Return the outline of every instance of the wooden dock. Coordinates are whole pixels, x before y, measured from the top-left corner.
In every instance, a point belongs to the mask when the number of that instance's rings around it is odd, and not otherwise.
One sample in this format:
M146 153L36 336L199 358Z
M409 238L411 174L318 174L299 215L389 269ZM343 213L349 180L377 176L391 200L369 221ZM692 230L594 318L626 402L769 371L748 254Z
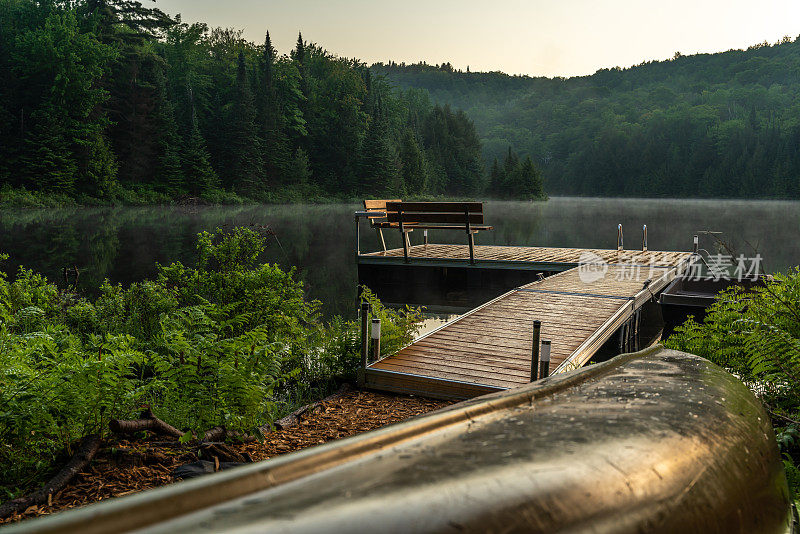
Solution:
M667 251L648 251L604 249L539 247L475 245L475 267L487 266L514 269L547 270L565 270L578 266L583 258L592 257L610 264L631 264L665 266L674 266L687 257L688 253ZM463 264L469 262L469 249L468 245L448 244L429 244L409 246L409 265L428 265L432 263L452 264ZM405 263L402 247L385 251L358 254L358 263Z
M560 263L565 270L542 280L521 286L477 308L421 338L402 350L369 365L364 374L366 388L446 398L466 398L520 386L530 381L533 320L542 321L541 338L552 342L551 374L582 367L616 332L634 333L637 327L639 310L681 272L688 263L690 252L649 252L521 247L485 247L476 247L477 261L530 262ZM427 245L427 257L447 255L447 259L463 259L466 246L452 245ZM588 253L602 261L596 270L575 267ZM396 257L397 250L372 254L382 257ZM411 255L423 254L423 245L411 248Z

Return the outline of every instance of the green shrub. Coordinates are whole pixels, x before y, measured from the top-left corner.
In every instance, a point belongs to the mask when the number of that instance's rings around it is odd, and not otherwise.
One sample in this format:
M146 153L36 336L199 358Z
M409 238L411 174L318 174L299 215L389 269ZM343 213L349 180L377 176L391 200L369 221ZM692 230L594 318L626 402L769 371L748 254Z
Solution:
M106 282L93 302L62 292L41 276L23 268L12 282L0 273L0 466L0 494L15 495L28 490L52 471L81 437L93 433L106 434L110 418L135 418L145 405L167 422L196 436L217 425L250 434L299 405L330 391L337 381L354 378L360 360L358 323L335 318L326 324L319 319L319 302L306 300L301 282L278 266L260 263L267 237L246 228L230 231L199 234L197 266L189 268L179 263L158 267L158 278L124 287ZM383 346L387 352L410 342L420 315L415 310L387 311L367 289L364 294L384 323Z
M72 206L77 204L76 200L65 194L59 193L35 191L30 191L24 188L12 188L7 186L0 189L0 206L28 208L52 208Z

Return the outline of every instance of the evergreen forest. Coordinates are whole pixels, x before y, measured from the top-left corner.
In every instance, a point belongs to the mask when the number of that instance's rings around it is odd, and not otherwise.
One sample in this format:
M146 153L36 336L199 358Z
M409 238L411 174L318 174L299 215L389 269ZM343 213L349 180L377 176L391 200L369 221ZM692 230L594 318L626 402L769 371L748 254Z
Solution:
M670 60L646 62L629 68L602 69L590 76L563 78L512 76L498 72L475 72L456 70L449 62L441 65L384 63L371 66L372 73L387 78L400 89L425 89L434 103L464 110L474 122L483 145L486 168L491 168L497 158L501 167L509 146L523 158L529 156L543 175L546 192L558 195L663 197L800 198L800 41L786 37L776 44L763 43L741 50L687 56L677 53Z
M299 35L294 49L283 55L272 46L268 30L262 43L247 42L240 31L182 22L181 18L133 0L0 0L0 200L7 204L120 203L152 203L176 201L233 202L250 201L275 202L373 197L461 197L492 196L481 145L472 121L464 111L430 102L427 91L411 88L398 91L359 60L337 57ZM515 180L527 182L511 193L514 198L544 198L539 169L520 165Z

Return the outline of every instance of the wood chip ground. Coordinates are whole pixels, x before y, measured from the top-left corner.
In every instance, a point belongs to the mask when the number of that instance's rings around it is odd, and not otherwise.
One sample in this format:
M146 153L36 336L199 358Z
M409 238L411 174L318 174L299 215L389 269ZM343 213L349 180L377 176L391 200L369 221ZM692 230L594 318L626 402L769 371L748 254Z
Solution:
M197 461L196 448L187 448L165 443L162 437L153 436L152 441L134 441L116 440L104 443L102 449L93 462L60 492L55 495L49 505L33 506L24 512L0 521L0 525L78 507L100 501L124 496L176 482L170 474L179 465ZM233 449L240 453L247 453L255 462L372 430L444 407L448 402L415 397L360 391L347 392L336 398L324 401L302 414L298 425L269 433L264 442L233 445Z

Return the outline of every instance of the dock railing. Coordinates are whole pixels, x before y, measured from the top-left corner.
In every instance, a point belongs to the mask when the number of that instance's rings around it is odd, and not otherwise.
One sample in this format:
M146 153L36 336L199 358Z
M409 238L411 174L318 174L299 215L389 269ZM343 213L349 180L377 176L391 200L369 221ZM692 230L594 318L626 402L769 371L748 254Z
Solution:
M360 220L361 218L382 217L386 217L386 212L375 212L362 210L354 212L354 216L356 231L356 256L359 256L361 254L360 243Z

